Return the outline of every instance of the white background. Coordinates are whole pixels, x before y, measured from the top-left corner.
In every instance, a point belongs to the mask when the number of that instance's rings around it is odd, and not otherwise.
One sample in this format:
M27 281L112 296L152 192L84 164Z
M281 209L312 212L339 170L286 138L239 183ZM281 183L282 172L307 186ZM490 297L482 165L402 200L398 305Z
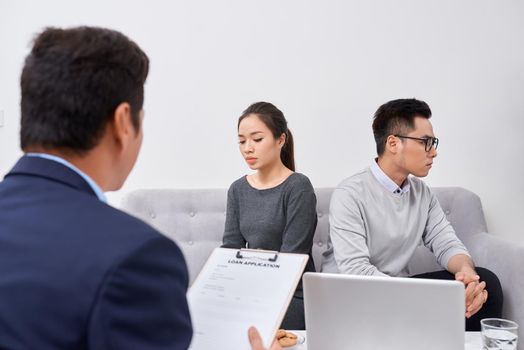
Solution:
M490 232L524 245L522 222L524 211L524 169L522 153L524 144L524 2L483 0L455 1L386 0L368 1L248 1L140 1L0 0L0 119L3 110L4 124L0 129L0 175L6 174L21 154L18 145L19 119L19 75L33 36L46 26L99 25L121 30L137 42L151 58L151 71L146 86L145 140L138 162L125 187L109 196L111 202L117 204L124 193L137 188L223 188L248 171L237 150L236 119L250 103L261 100L271 101L284 111L295 137L297 170L309 176L315 187L333 187L346 177L368 165L376 154L370 127L372 115L380 104L395 98L414 97L425 100L433 110L432 124L441 144L434 168L426 181L431 186L463 186L475 192L482 198Z

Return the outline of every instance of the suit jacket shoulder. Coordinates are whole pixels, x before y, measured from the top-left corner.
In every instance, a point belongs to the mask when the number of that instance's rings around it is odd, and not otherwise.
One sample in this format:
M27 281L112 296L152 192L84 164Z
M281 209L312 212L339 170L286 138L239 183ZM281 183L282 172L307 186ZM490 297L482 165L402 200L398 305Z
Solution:
M107 349L111 348L186 349L191 339L191 324L185 296L188 280L186 265L182 254L176 244L145 223L98 200L87 183L72 170L51 160L29 157L23 157L0 185L0 331L0 348L19 349Z

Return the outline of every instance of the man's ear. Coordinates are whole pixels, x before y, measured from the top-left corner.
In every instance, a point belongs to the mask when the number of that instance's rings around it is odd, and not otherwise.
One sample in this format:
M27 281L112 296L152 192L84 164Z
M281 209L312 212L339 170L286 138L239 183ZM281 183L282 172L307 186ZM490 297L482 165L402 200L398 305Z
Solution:
M385 149L389 152L393 154L396 154L399 150L399 146L400 140L396 137L393 135L389 135L386 140Z
M135 137L136 131L134 127L132 117L130 103L124 102L118 105L115 110L113 119L112 124L112 132L116 145L120 148L125 149L130 139Z

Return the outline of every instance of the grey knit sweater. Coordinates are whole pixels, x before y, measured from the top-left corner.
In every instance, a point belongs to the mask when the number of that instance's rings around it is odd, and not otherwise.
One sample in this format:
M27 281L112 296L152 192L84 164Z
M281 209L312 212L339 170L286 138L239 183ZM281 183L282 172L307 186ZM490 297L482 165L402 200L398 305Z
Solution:
M309 260L305 271L315 271L311 252L317 221L315 192L309 180L305 175L298 173L293 173L282 183L272 188L260 190L253 188L248 182L245 176L235 181L230 187L228 192L226 220L222 247L237 248L247 247L257 249L273 250L283 252L309 254Z
M333 249L325 253L328 259L334 259L340 272L349 274L403 276L410 275L407 266L418 245L422 243L432 251L443 268L447 268L448 261L455 254L469 254L451 226L435 196L423 181L415 177L408 177L410 188L408 192L401 194L392 193L385 188L373 174L371 170L367 168L342 182L334 191L330 205L330 238Z

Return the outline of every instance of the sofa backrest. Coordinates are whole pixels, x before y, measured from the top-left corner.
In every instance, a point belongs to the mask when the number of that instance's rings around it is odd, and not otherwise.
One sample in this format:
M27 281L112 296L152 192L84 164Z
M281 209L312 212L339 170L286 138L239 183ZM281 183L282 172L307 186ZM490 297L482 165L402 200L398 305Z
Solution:
M194 280L213 249L221 244L225 220L227 191L223 189L206 189L188 190L166 189L135 190L127 195L122 199L121 208L125 211L142 219L170 238L177 242L186 259L190 276L190 283ZM458 235L467 246L469 237L474 233L487 231L486 224L479 196L463 188L453 187L432 188L443 209ZM320 188L316 189L318 222L313 245L313 259L318 270L322 265L323 253L328 249L329 221L329 203L333 188ZM421 245L409 265L410 273L419 273L439 268L433 256L425 247Z

